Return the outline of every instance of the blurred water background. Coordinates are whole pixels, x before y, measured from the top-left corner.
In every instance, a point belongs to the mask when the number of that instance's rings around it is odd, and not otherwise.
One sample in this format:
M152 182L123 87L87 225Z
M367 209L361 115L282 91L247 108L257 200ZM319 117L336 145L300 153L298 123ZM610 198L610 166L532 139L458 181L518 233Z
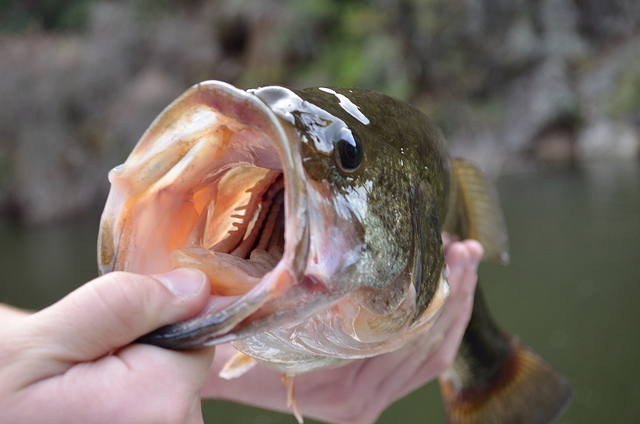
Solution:
M406 100L425 111L442 127L455 154L477 161L497 182L511 236L512 262L508 267L484 265L480 271L489 303L500 323L526 341L572 379L574 400L561 423L640 422L640 369L636 363L640 348L639 291L640 261L640 3L632 0L456 1L435 0L347 1L316 0L251 2L247 1L6 1L0 2L0 197L0 302L31 309L43 308L97 275L95 251L99 214L108 190L106 171L123 161L148 124L170 101L191 85L205 79L219 79L244 87L275 84L295 87L333 85L369 87ZM378 422L444 422L437 385L431 384L390 407ZM220 402L205 402L205 422L246 423L294 423L293 417Z

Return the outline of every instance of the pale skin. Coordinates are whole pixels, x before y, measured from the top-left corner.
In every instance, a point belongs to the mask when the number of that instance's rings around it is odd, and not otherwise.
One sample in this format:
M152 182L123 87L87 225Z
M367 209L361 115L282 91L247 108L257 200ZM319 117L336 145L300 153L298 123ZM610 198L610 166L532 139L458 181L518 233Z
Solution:
M28 313L0 303L0 422L25 423L37 422L58 423L80 422L91 423L202 423L200 397L226 399L265 408L287 411L285 388L276 372L258 365L239 379L227 381L217 377L218 371L234 350L228 345L218 346L214 359L214 347L190 351L172 351L152 346L131 343L140 336L161 326L193 317L205 307L209 296L206 277L197 270L180 270L156 277L116 272L92 280L53 305L36 313ZM446 256L451 293L443 313L431 330L400 350L373 358L358 360L340 368L323 370L295 377L296 396L303 414L326 422L345 423L372 423L389 404L436 377L451 365L470 315L482 248L476 241L451 241L445 237Z

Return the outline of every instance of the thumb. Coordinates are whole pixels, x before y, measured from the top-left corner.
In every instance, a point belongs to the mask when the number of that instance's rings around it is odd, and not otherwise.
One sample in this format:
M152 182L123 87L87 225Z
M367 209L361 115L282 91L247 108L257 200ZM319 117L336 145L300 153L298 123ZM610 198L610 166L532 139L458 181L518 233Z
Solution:
M90 361L105 355L115 349L131 343L139 337L162 326L191 318L203 309L207 302L210 292L207 277L201 270L182 268L157 276L149 276L120 272L110 273L91 281L50 307L29 317L33 322L35 331L43 338L43 346L47 346L48 354L60 361L73 362Z

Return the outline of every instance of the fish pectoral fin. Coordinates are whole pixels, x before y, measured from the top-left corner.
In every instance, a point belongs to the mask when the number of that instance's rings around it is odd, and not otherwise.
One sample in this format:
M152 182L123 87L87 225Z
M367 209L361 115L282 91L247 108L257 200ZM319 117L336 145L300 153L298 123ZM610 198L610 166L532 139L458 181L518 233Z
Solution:
M283 383L286 387L287 393L287 407L292 409L292 411L296 419L299 424L303 424L304 421L303 416L300 410L298 402L295 395L294 380L294 376L282 374L281 377Z
M568 380L528 347L498 328L489 316L479 289L476 294L472 316L453 366L440 377L440 382L449 424L509 424L513 423L526 424L545 424L554 422L569 404L572 394Z
M218 375L222 378L228 380L237 378L243 375L254 367L258 363L255 359L250 356L238 351L226 362L220 371Z
M480 242L484 249L484 258L494 262L505 264L509 262L509 251L508 236L505 221L496 190L494 186L474 163L458 158L452 160L452 194L450 202L450 211L443 231L458 235L462 238L471 238Z
M263 276L275 267L275 263L264 260L252 260L240 258L229 254L218 252L212 252L201 247L190 247L174 250L171 255L172 260L180 267L190 267L202 270L208 276L212 292L224 296L243 295L258 284ZM265 251L265 256L269 256Z

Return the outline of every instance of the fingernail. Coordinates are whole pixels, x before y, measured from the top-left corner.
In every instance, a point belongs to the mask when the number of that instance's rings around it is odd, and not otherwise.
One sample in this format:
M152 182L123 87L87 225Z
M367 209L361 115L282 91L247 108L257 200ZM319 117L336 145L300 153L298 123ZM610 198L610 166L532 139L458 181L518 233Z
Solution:
M185 297L195 296L201 293L207 281L206 275L202 271L191 268L180 268L164 274L153 276L157 279L176 296Z

